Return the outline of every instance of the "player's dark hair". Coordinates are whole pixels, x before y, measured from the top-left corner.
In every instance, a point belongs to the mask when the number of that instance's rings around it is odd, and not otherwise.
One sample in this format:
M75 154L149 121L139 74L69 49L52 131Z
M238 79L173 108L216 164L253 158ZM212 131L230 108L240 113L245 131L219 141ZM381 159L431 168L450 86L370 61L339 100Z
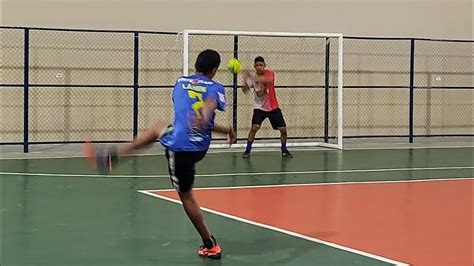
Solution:
M265 59L261 56L257 56L254 60L254 63L260 62L265 63Z
M214 68L218 68L221 62L219 53L214 50L208 49L203 51L201 51L196 60L195 67L197 72L205 74L205 75L210 73Z

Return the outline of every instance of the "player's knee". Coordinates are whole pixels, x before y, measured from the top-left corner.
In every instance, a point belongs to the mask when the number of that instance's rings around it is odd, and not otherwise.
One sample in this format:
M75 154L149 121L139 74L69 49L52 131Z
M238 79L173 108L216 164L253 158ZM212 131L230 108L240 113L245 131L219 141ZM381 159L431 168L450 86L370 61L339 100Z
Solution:
M251 131L256 132L259 130L260 126L261 125L254 124L253 126L252 124Z
M287 128L285 127L280 127L279 130L282 135L287 135Z
M192 196L191 190L189 190L185 192L179 191L178 194L180 198L180 199L183 203L187 201L191 201L195 200L193 198L193 194Z

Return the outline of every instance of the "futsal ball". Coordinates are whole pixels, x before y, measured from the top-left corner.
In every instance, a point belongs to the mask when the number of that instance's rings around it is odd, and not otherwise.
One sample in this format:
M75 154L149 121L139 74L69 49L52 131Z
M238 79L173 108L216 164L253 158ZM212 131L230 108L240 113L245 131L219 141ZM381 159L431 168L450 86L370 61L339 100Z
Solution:
M242 66L239 60L235 58L230 58L232 59L229 59L226 65L227 69L233 74L237 74L241 72L242 70Z

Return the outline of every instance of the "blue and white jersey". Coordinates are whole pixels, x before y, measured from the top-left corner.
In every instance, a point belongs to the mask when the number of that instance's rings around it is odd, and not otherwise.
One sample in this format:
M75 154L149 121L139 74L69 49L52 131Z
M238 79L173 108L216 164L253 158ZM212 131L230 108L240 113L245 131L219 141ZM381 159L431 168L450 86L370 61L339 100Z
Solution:
M174 121L172 125L163 135L160 140L161 144L171 151L206 151L209 147L212 136L211 131L214 125L214 114L210 117L209 126L205 129L199 129L195 127L196 118L200 118L204 101L210 97L214 98L217 102L217 109L221 111L225 111L226 100L224 87L218 83L201 74L196 74L191 76L179 78L176 82L173 91Z

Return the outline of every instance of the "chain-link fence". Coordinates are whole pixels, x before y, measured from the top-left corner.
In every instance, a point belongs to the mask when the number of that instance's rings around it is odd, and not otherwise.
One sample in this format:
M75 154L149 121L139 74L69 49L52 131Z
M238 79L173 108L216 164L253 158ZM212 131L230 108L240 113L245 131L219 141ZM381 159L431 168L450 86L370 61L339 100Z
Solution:
M81 142L87 139L104 142L128 141L139 131L147 128L157 121L172 121L171 93L175 80L182 74L183 40L181 34L161 32L108 31L35 29L0 27L2 49L1 96L1 144L20 143L27 149L29 143L58 143ZM346 37L344 41L344 137L363 137L474 136L473 101L473 53L474 41L468 41L384 38ZM261 55L266 59L268 67L276 72L276 87L278 99L288 125L290 138L321 138L330 139L336 136L337 118L337 63L338 47L336 38L237 36L230 35L222 36L196 35L189 38L189 64L191 72L196 55L203 49L211 48L220 52L224 64L227 59L237 55L246 68L252 68L254 58ZM246 138L253 109L253 97L242 93L233 77L222 67L215 78L226 87L228 104L226 113L218 114L216 122L236 126L240 140ZM256 137L261 138L278 138L278 134L265 123Z
M344 130L345 136L402 136L408 134L409 92L408 88L410 75L410 40L361 39L353 38L346 38L344 44L344 113L345 117Z
M138 111L138 124L139 130L143 130L149 127L159 120L170 120L173 116L171 89L175 81L182 73L182 40L178 34L150 34L139 33L139 88Z
M132 128L133 102L133 88L129 85L133 84L134 33L47 31L30 30L29 35L29 138L31 142L78 141L86 139L125 141L130 139L130 132Z
M416 41L415 48L415 77L414 82L415 86L414 115L414 134L422 136L445 135L472 135L474 132L474 119L473 110L474 94L473 83L474 75L473 71L474 67L474 46L473 42L449 42L423 41Z
M23 143L23 116L24 106L23 97L24 63L23 57L24 51L23 39L24 35L24 31L20 29L3 29L0 31L1 49L1 67L0 78L2 85L0 89L0 102L1 108L0 112L1 124L1 143Z

